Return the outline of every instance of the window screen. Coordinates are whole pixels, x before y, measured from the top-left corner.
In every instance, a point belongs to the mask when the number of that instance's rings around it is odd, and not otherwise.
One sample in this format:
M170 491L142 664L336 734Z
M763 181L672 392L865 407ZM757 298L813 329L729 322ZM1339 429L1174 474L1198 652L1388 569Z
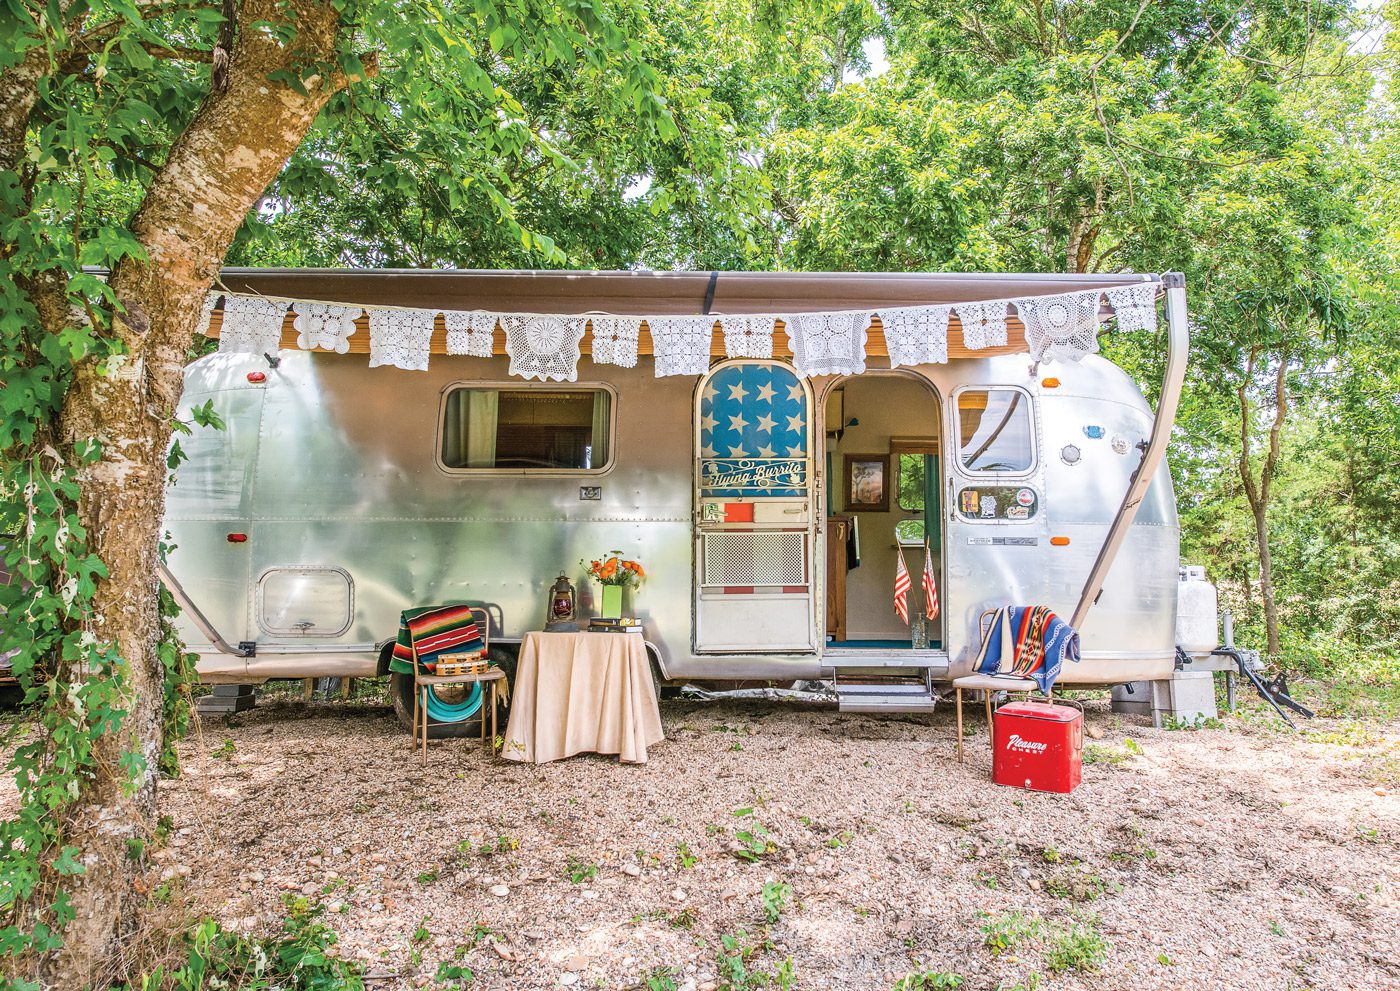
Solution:
M605 468L609 457L611 398L607 391L595 389L526 389L459 388L448 395L442 431L442 461L448 469L590 470Z
M961 464L966 470L982 472L1025 472L1033 465L1032 423L1028 399L1025 393L1015 389L969 389L959 393L957 399Z

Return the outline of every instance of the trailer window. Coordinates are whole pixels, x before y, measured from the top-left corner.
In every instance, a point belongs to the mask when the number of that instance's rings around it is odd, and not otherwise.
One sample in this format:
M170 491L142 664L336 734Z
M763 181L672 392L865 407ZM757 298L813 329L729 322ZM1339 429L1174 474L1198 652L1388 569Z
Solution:
M977 472L1026 472L1033 464L1032 422L1028 396L1019 389L970 389L961 391L957 397L960 456L962 466L965 470Z
M460 470L597 470L606 467L610 450L611 394L603 389L506 389L470 387L453 390L445 401L441 456L445 468Z

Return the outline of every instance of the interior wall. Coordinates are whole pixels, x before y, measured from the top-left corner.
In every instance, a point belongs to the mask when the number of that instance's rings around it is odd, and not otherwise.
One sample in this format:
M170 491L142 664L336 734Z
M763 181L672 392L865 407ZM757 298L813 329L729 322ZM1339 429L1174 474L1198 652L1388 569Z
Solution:
M846 427L840 440L829 435L837 426L836 391L828 394L826 444L832 473L827 483L833 495L833 512L846 512L848 489L844 458L846 454L889 454L891 438L935 438L940 435L938 403L933 392L918 381L901 374L867 374L848 379L844 384L844 419L858 419L858 425ZM894 611L892 603L896 551L894 528L899 520L922 517L923 510L910 512L899 509L897 499L896 459L891 457L888 481L890 511L882 513L862 511L850 514L858 518L861 558L860 567L848 573L846 604L847 640L872 639L909 640L909 629ZM905 562L911 574L911 613L919 598L918 587L923 565L922 552L915 548L905 548Z

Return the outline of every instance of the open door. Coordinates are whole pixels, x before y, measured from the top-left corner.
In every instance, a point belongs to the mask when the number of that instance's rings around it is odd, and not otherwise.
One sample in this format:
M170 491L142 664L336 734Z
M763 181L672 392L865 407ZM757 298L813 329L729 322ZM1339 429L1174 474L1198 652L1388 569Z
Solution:
M813 495L811 395L807 385L785 363L739 359L717 366L702 380L696 397L695 648L698 653L815 650L813 559L816 530Z

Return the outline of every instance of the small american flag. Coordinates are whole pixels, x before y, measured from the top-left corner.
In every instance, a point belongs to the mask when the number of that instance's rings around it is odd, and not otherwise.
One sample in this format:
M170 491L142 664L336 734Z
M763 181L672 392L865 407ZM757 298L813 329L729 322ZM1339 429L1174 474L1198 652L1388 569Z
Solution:
M904 562L902 551L897 551L897 565L895 577L893 602L895 611L907 625L909 621L908 614L907 595L911 586L910 576Z
M939 613L939 605L930 546L926 541L925 548L926 552L922 580L922 587L925 599L925 610L927 618L931 620L936 618Z

